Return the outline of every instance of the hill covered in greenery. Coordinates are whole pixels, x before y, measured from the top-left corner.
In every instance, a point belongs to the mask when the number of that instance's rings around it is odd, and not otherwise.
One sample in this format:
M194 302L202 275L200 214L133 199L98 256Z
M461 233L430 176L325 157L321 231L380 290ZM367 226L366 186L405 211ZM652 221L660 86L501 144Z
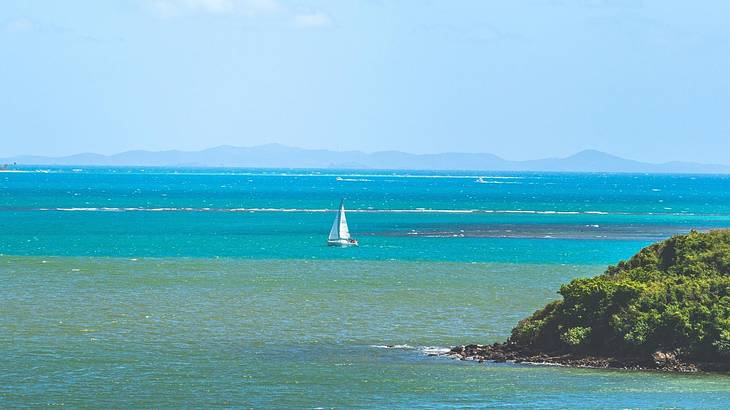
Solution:
M512 331L510 339L506 344L523 351L608 357L653 357L659 360L668 358L691 362L708 362L730 365L730 229L702 233L694 231L686 235L679 235L647 247L631 258L607 269L603 275L587 279L576 279L560 288L561 300L554 301L520 322Z

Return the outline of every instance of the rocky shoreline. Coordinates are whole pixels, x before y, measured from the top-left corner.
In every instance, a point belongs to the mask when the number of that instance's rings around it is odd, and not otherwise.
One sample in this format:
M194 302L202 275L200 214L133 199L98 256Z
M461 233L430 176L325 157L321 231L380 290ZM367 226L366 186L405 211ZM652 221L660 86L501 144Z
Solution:
M675 353L658 351L651 355L639 357L603 357L591 355L569 354L553 354L531 351L514 344L504 343L496 343L491 345L480 345L474 344L457 346L442 355L461 360L471 360L481 362L487 361L500 363L504 362L567 366L572 367L635 370L647 370L688 373L705 372L713 372L730 373L730 362L690 362L677 357Z

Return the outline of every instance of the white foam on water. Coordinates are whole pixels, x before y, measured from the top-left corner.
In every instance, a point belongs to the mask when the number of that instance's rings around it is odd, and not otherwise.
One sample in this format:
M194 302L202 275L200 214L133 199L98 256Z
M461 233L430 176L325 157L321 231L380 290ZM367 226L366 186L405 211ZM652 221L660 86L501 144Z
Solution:
M544 366L561 367L565 367L566 365L559 363L538 362L525 361L519 363L522 364L538 366Z
M419 351L423 354L428 355L443 355L449 353L452 349L448 347L436 346L416 346L416 347L406 344L396 344L394 345L372 345L371 347L383 349L394 349L411 350L415 350Z
M414 349L414 347L407 344L397 344L395 345L372 345L371 347L386 349Z
M678 212L639 212L635 213L627 212L583 211L549 210L531 210L517 209L513 210L477 209L438 209L424 208L402 209L374 209L370 207L364 209L348 209L347 213L356 214L360 213L367 214L515 214L538 215L655 215L659 214L674 215L724 215L722 214L712 214L690 213L685 210ZM182 207L70 207L45 208L30 208L34 211L92 212L237 212L256 213L260 212L277 213L326 213L335 212L337 209L319 208L270 208L266 207L238 208ZM673 209L665 206L664 211L670 211Z
M373 180L365 178L347 178L337 177L336 179L337 181L346 182L373 182Z
M421 347L420 349L424 354L431 355L441 355L449 353L451 350L451 348L446 347L424 346L426 347Z
M302 178L306 177L317 178L345 178L418 178L441 179L477 179L480 175L453 175L413 174L408 173L380 174L354 173L341 174L332 172L324 173L283 172L208 172L146 171L143 169L129 171L128 174L136 174L143 173L147 175L170 175L187 176L191 175L195 176L199 175L218 176L275 177L291 177ZM524 179L530 177L520 176L481 176L485 179Z

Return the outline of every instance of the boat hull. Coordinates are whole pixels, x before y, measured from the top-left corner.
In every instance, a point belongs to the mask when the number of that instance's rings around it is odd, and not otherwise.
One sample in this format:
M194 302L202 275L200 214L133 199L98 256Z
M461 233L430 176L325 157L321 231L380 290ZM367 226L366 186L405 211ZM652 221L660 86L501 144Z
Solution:
M337 247L350 247L357 246L359 245L357 241L355 240L337 239L339 240L328 240L327 243L328 246Z

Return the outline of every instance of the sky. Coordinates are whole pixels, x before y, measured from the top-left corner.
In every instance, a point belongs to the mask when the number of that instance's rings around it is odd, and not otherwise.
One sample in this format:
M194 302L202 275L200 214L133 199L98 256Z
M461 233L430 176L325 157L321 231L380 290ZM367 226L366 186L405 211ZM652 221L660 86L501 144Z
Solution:
M415 153L484 152L515 160L566 156L584 149L596 149L632 159L653 162L677 160L730 164L730 1L616 0L125 0L86 1L2 0L0 7L0 157L27 154L58 156L86 152L110 154L128 150L196 150L221 145L250 146L274 142L298 147L364 151L397 150Z

